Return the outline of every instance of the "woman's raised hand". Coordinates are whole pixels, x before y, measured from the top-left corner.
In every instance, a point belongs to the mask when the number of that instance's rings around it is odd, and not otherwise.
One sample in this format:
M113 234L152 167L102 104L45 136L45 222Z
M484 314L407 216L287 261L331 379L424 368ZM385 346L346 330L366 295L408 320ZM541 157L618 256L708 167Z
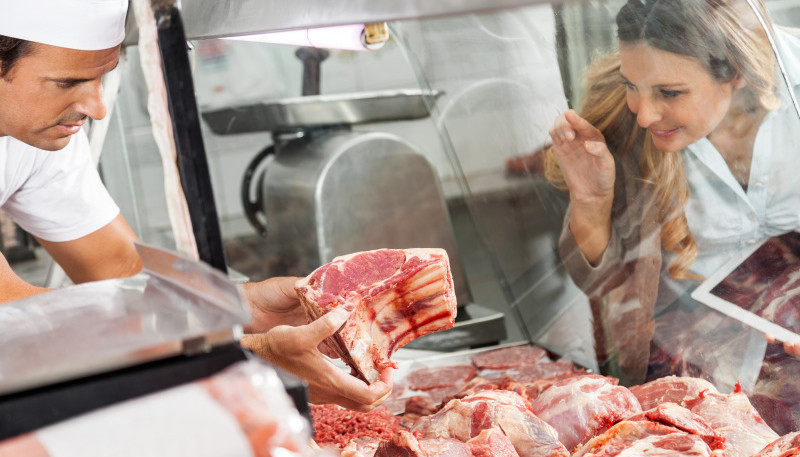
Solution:
M570 230L580 249L590 263L595 264L599 261L607 246L611 235L611 208L613 200L615 176L615 162L600 131L571 109L556 118L553 128L549 131L553 144L553 150L569 190L571 209Z

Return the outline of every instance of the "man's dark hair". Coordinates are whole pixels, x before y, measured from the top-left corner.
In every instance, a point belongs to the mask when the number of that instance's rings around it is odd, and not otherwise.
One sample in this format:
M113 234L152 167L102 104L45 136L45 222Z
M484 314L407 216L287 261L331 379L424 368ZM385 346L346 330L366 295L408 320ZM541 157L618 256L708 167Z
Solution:
M31 54L33 51L33 47L30 41L0 35L0 78L5 78L8 73L19 59Z

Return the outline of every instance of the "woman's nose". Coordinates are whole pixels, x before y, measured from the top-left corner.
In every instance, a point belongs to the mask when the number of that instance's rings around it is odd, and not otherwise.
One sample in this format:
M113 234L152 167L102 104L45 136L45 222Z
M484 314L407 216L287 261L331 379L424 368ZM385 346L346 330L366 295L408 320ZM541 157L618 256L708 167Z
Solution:
M640 97L637 104L636 110L632 110L637 116L637 121L640 127L645 128L649 127L661 119L661 116L657 104L646 97Z

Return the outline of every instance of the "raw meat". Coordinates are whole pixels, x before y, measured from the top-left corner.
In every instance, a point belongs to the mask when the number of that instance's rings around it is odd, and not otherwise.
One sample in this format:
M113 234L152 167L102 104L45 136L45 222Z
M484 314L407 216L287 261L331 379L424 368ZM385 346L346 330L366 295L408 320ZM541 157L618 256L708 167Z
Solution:
M351 439L342 449L339 457L373 457L378 447L382 440L376 437L363 437Z
M314 440L321 445L334 445L341 448L353 438L374 437L388 439L403 429L397 419L386 410L381 408L365 413L348 410L334 405L311 405L310 407L315 434Z
M453 365L455 366L435 367L429 367L417 369L408 374L407 379L409 388L413 390L430 390L435 388L450 387L455 387L459 389L476 375L477 371L474 367L467 365Z
M389 359L395 350L415 339L432 332L453 327L456 313L456 301L451 271L446 251L442 249L415 249L395 250L386 249L356 253L338 257L297 282L295 288L310 319L314 320L336 308L343 308L351 314L339 332L325 342L353 369L354 375L369 383L376 381L384 368L397 366Z
M800 430L800 383L796 380L800 379L800 360L785 354L781 344L769 345L753 394L749 396L751 402L771 428L781 435L798 430Z
M800 262L789 266L774 279L770 282L766 292L759 297L751 307L746 309L764 318L796 333L800 332Z
M704 418L708 424L725 438L725 453L727 457L749 457L778 438L777 434L766 424L744 394L738 389L729 395L717 393L703 392L695 399L685 401L686 407L696 414Z
M766 447L751 457L794 457L800 455L800 432L793 432L782 437L766 446Z
M719 450L723 449L725 441L724 437L710 426L702 417L677 404L668 402L639 414L627 418L628 421L650 421L659 423L673 427L682 431L699 437L708 444L709 448L713 450Z
M434 438L426 439L419 439L420 446L424 452L426 457L473 457L470 447L467 444L455 439L441 438Z
M379 445L374 455L376 457L427 457L422 450L418 441L413 435L402 430L400 433L394 436L388 441L382 441Z
M519 457L510 440L501 432L494 429L486 429L481 431L478 435L467 442L472 453L472 457Z
M595 437L588 442L571 457L631 457L652 456L656 457L669 456L723 457L722 451L712 451L703 439L695 435L680 431L672 427L651 421L626 421L618 423L601 435Z
M642 412L641 406L636 398L627 388L616 385L617 379L596 375L584 375L560 380L539 395L531 404L532 409L535 414L557 430L559 439L568 450L572 450L589 439L603 432L617 422L634 414Z
M475 355L472 359L473 365L480 370L497 370L533 364L542 359L549 361L546 351L540 347L528 345L522 346L515 346L486 352Z
M556 383L566 379L576 379L583 376L596 377L600 377L600 375L583 372L567 372L547 378L540 379L535 381L525 383L527 396L531 401L535 400L543 392Z
M703 391L707 391L713 393L718 393L717 389L709 382L703 379L692 377L669 376L657 379L644 384L630 387L630 390L636 397L639 401L643 410L648 410L666 402L670 402L683 405L684 400L695 398Z
M575 373L583 371L574 366L572 362L562 361L553 362L541 360L537 362L529 365L524 365L502 370L481 370L478 375L490 380L501 380L507 378L516 381L525 383L551 377L560 374L574 372Z
M436 414L421 418L412 429L418 431L426 438L442 438L451 437L465 442L477 436L485 429L497 429L508 437L520 457L540 457L547 456L568 457L568 451L558 440L558 434L552 427L532 413L522 397L513 392L494 390L482 392L459 399L452 400Z
M374 457L473 457L468 445L458 440L446 438L440 438L418 439L412 434L406 431L402 431L390 440L381 442L375 452Z

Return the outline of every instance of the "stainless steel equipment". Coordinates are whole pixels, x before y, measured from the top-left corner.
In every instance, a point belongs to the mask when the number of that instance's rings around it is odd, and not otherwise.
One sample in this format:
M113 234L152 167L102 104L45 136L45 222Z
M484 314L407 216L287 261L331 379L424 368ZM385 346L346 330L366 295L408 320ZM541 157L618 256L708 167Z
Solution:
M249 194L253 183L258 194L254 201L245 200L245 208L254 207L258 215L250 214L251 222L266 233L268 254L276 266L271 274L306 274L337 256L359 251L385 248L440 247L448 251L460 310L457 328L419 340L414 346L452 348L497 343L506 336L502 314L472 303L469 287L456 246L451 223L436 171L426 157L410 142L388 133L353 131L351 125L382 121L424 118L439 92L407 90L397 91L301 97L204 113L204 118L216 133L272 131L275 143L255 159L246 176L242 194Z

